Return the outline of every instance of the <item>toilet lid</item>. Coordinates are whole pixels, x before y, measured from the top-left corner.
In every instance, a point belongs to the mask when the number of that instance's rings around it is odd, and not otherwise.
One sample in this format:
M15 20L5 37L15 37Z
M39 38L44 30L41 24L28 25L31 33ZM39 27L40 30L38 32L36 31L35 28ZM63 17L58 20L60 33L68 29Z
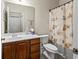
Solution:
M58 50L57 49L57 47L51 44L44 44L43 46L47 49L54 51Z

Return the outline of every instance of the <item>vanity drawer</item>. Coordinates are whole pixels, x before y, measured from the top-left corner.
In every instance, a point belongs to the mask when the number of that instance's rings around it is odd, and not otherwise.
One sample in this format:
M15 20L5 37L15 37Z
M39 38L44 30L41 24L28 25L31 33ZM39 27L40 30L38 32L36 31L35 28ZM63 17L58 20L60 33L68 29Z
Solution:
M40 52L40 44L36 44L38 45L32 45L31 48L31 53L38 52Z
M34 44L40 44L40 38L36 38L32 40L31 41L32 46Z
M30 41L28 40L20 40L22 41L17 41L16 44L25 43L30 43Z

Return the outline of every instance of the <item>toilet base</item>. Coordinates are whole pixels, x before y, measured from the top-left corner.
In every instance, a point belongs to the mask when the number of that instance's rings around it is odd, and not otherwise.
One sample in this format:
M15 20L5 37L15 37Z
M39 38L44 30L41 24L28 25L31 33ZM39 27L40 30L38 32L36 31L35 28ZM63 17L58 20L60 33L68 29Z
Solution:
M48 59L54 59L55 54L54 53L50 53L46 51L45 52L44 50L43 55L46 55L44 56Z
M55 57L55 53L48 53L48 55L49 55L51 59L54 59Z

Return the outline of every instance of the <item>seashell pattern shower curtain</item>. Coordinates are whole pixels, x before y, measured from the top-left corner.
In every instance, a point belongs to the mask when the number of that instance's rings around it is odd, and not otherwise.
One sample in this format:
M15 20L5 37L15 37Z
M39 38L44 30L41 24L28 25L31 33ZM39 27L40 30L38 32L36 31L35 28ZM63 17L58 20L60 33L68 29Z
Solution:
M49 14L50 14L49 25L49 39L53 42L62 46L62 47L72 49L73 44L72 46L73 34L73 28L72 30L73 24L73 2L70 2L66 4L56 8L52 10L51 10Z

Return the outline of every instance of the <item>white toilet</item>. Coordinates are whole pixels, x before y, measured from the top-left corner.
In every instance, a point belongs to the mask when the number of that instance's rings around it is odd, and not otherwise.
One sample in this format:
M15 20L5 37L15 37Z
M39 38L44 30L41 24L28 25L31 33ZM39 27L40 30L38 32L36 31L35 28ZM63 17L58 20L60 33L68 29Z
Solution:
M52 44L48 43L47 44L43 44L44 52L43 53L46 57L48 59L54 59L55 53L57 53L57 49L58 50L56 46Z

